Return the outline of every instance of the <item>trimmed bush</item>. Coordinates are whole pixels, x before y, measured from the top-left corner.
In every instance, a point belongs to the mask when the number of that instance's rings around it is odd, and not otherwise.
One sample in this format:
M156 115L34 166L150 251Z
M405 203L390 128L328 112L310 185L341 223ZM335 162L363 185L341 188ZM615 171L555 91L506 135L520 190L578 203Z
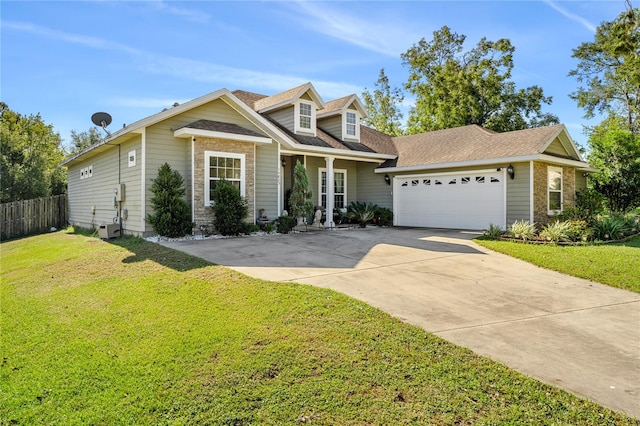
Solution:
M248 212L248 206L246 201L241 195L239 190L232 184L223 179L218 181L213 192L213 200L214 204L212 208L214 212L214 227L216 231L223 235L232 235L234 236L246 233L251 226L245 222Z
M297 224L297 218L292 216L281 216L275 221L276 231L281 234L288 234Z
M191 213L190 208L184 199L185 191L183 178L178 171L173 170L168 163L165 163L159 168L157 177L152 180L152 185L150 189L153 195L150 201L153 209L153 213L149 214L146 219L152 226L157 235L173 238L181 237L191 233L192 228Z

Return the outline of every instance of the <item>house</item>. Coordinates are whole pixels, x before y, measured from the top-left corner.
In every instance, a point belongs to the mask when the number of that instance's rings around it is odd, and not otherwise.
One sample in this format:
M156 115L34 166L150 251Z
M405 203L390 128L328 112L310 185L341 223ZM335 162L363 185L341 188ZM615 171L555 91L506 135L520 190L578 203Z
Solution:
M486 228L491 223L505 227L517 219L544 223L553 215L574 204L575 191L586 186L586 174L593 170L581 157L565 127L559 125L498 134L475 125L408 136L393 137L359 124L367 113L356 94L325 102L310 82L270 96L243 91L222 89L130 124L67 160L70 221L75 226L91 227L118 222L124 234L147 236L154 232L144 218L151 212L151 185L162 163L167 162L183 176L194 223L203 224L212 221L211 193L219 179L224 178L234 184L247 199L251 217L263 208L269 217L275 218L288 208L288 193L292 187L293 166L299 161L305 165L315 203L330 211L347 207L351 201L371 202L394 210L394 225L472 229ZM331 226L332 215L328 215L326 226Z

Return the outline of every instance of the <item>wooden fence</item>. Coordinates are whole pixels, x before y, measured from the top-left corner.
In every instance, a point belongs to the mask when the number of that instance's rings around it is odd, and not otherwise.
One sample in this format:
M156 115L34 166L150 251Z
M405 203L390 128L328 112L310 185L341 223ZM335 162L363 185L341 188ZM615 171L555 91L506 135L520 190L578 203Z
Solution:
M0 204L0 239L3 240L34 234L47 232L53 227L59 229L65 227L68 222L68 202L67 195L58 195L45 198L26 200Z

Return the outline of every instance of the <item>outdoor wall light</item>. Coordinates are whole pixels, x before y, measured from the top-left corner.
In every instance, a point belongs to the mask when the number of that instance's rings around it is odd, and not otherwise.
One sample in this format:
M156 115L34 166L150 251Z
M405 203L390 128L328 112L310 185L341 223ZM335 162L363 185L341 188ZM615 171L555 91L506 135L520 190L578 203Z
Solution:
M511 164L507 167L506 171L510 178L513 179L514 179L515 173L514 168L512 164Z
M391 180L391 179L389 175L387 174L385 174L384 179L388 186L389 184L390 186Z
M286 167L286 159L283 157L282 156L281 163L282 167Z

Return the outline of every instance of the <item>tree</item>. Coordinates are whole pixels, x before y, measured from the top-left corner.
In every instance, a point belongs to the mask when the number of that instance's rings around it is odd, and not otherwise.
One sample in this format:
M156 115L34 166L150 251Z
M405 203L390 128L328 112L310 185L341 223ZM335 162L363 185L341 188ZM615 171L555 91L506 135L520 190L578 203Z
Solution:
M86 131L80 132L75 131L77 130L71 130L71 139L72 145L70 151L70 155L74 155L95 144L100 143L103 139L102 135L97 127L93 126Z
M66 172L60 165L65 153L61 146L61 139L59 134L55 132L52 125L46 125L39 114L24 116L11 110L6 103L0 102L0 203L23 200L61 194L66 191Z
M593 118L597 113L624 117L627 129L636 135L640 133L640 9L633 9L628 2L628 9L611 22L604 22L597 28L594 41L582 43L579 47L573 50L573 57L579 60L577 67L568 74L584 85L569 96L577 102L579 107L585 109L585 118Z
M606 118L598 125L586 129L589 147L588 160L599 171L590 178L593 188L604 196L610 209L624 211L640 205L640 9L633 9L629 2L627 9L611 22L604 22L597 28L594 41L583 43L573 51L573 57L579 60L578 66L568 74L575 77L582 85L571 96L585 112L585 118L592 118L599 114L606 114Z
M152 180L152 185L150 189L153 194L151 200L151 204L153 208L153 213L147 215L147 220L152 226L155 232L162 236L173 238L181 237L191 232L192 226L190 209L187 203L184 199L185 191L183 178L178 171L172 169L168 163L164 163L159 169L157 177Z
M370 126L381 132L394 136L403 134L401 122L402 114L399 109L399 105L404 100L404 96L401 90L397 88L391 89L388 78L385 74L384 69L380 69L379 77L375 85L376 89L371 94L366 87L361 94L369 117L363 119L363 124Z
M247 230L247 225L244 221L248 214L248 206L246 200L242 197L238 188L228 181L222 179L217 182L213 192L214 229L223 235L239 235L243 233Z
M502 132L559 123L555 115L542 112L542 104L551 104L552 98L544 96L541 87L533 86L523 89L517 89L514 82L510 80L513 67L513 54L515 50L508 39L501 39L495 42L482 38L474 48L463 53L463 46L466 36L452 32L446 25L433 33L433 39L428 43L424 38L401 55L404 65L410 69L410 75L405 88L417 97L408 119L408 133L412 134L466 125L475 124L497 131Z
M589 163L600 171L591 177L592 187L606 198L608 207L615 211L626 211L640 205L640 135L635 135L626 127L628 123L621 117L611 116L600 124L592 129L589 138L590 151L588 157Z
M309 187L308 179L304 165L299 160L298 159L294 168L293 186L291 195L289 199L289 204L292 216L298 218L306 218L312 214L314 206L312 200L312 192Z

